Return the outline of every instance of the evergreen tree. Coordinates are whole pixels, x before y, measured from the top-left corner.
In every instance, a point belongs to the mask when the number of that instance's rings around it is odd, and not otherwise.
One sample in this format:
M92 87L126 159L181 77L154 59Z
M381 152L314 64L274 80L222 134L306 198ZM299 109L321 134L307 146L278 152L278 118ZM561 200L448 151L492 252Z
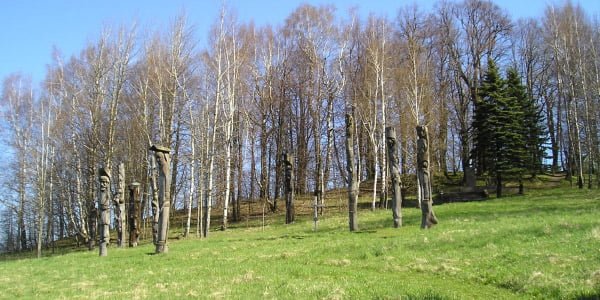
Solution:
M503 83L495 64L491 60L488 64L488 71L483 82L480 87L479 98L475 105L473 120L472 124L474 135L473 141L474 143L471 154L478 176L482 176L490 171L490 169L493 164L493 158L494 146L492 141L498 126L496 117L498 114L497 99L503 97L502 92L502 87Z
M524 154L522 158L523 162L522 167L533 176L542 170L542 166L545 150L544 145L546 141L545 137L546 133L543 123L544 119L541 109L533 98L528 95L519 75L515 68L511 68L507 71L506 88L507 96L515 98L521 108L522 114L522 123L521 132L524 142Z
M497 66L493 60L489 60L487 72L479 90L479 100L476 106L474 118L472 125L474 129L474 150L473 154L479 174L484 175L486 174L495 180L497 197L502 197L502 188L504 179L510 177L516 177L520 179L524 170L525 144L523 109L519 100L509 89L506 81L501 78Z

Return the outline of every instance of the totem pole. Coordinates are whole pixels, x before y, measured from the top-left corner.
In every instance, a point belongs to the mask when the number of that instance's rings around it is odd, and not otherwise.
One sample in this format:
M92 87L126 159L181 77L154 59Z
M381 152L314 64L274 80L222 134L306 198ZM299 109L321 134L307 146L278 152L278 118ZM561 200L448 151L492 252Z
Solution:
M129 209L128 213L129 233L129 247L136 247L139 241L140 225L140 214L141 210L140 203L140 183L136 182L132 182L129 187Z
M155 253L168 253L168 248L167 241L168 233L170 210L171 201L170 196L170 183L171 179L170 172L170 149L165 147L153 145L150 150L154 151L156 160L158 165L159 176L158 180L159 202L159 210L158 235L156 243L156 249Z
M115 213L117 232L117 247L123 247L125 242L125 220L126 216L125 207L125 172L124 163L120 163L118 167L118 173L116 191L113 200L115 207Z
M100 214L98 225L99 237L99 256L107 256L107 247L109 243L110 239L109 224L110 226L110 204L111 200L110 191L110 177L104 168L99 168L99 179L100 187L98 199L98 206Z
M152 192L150 204L151 204L152 218L152 230L153 244L157 246L158 236L159 212L160 212L159 203L159 192L157 174L158 173L157 166L156 158L153 154L150 159L151 164L150 171L150 180L151 192Z
M284 165L285 182L284 183L285 187L286 199L286 224L294 223L294 191L293 168L293 156L287 152L283 152L282 156L282 160Z
M386 138L388 162L388 167L392 182L392 205L393 223L395 228L402 227L402 219L401 206L402 202L401 187L401 182L399 164L399 160L397 152L396 132L394 127L386 127Z
M417 176L419 188L419 194L420 198L419 200L422 213L422 219L421 228L424 229L429 228L438 223L438 221L433 211L432 204L433 206L432 197L431 182L429 170L429 156L428 131L426 126L421 125L416 127L417 137Z

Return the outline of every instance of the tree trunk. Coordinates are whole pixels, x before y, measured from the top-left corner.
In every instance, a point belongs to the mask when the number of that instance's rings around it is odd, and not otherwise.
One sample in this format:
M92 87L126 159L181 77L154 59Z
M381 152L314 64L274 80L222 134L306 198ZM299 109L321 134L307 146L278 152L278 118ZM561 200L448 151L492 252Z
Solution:
M236 162L237 162L236 167L237 172L236 189L236 196L232 198L234 198L233 205L234 209L233 214L233 218L235 222L239 222L241 219L241 204L240 204L242 197L242 186L244 171L243 173L244 159L243 150L242 134L240 129L238 129L237 157ZM253 144L251 147L253 148Z
M208 156L209 156L207 175L207 187L204 206L205 204L207 209L204 209L203 223L204 223L202 231L203 237L207 237L210 229L212 204L213 184L213 177L214 163L215 157L214 153L216 130L217 129L213 128L212 139L210 146L206 146L210 148Z
M192 147L192 161L190 164L190 177L189 196L186 205L186 211L187 209L186 218L186 223L184 233L184 237L189 237L191 223L192 207L195 189L195 181L194 177L195 171L195 166L194 168L195 163L193 145Z
M170 175L169 186L171 199L170 204L172 209L175 209L175 202L177 191L177 180L179 173L178 171L179 167L179 153L182 141L181 140L181 127L182 119L181 115L177 115L177 120L175 132L175 136L174 147L171 152L170 157Z
M496 178L496 196L497 198L501 198L502 196L502 185L503 185L501 172L499 171L497 171Z
M552 160L551 171L553 175L559 172L558 164L559 160L559 153L560 149L557 137L557 132L555 129L554 113L553 104L547 99L551 98L544 96L545 102L545 108L546 116L545 114L546 119L548 132L550 143L550 147Z
M320 118L319 113L320 109L313 109L313 134L315 166L314 179L314 189L313 194L318 204L322 203L322 195L324 187L324 175L322 154L321 145L322 136L320 132L320 124L321 122L317 120Z
M135 247L139 244L140 221L141 202L140 195L140 184L137 182L132 182L129 187L129 209L128 213L129 237L129 247Z
M393 223L395 228L402 227L402 219L401 206L402 202L401 187L401 182L399 168L399 160L397 152L396 132L394 127L386 127L386 138L388 162L388 167L392 182L392 207Z
M37 217L37 227L36 246L36 250L37 258L41 258L42 254L42 247L43 225L43 211L39 209ZM44 206L43 201L44 203L43 196L41 196L38 203L39 204L38 209L42 208L42 210Z
M88 230L88 235L83 237L87 239L88 249L90 252L95 248L95 244L97 232L98 231L97 227L98 223L97 224L98 218L98 210L94 201L88 201L88 219L87 223L88 227L87 232Z
M192 207L195 189L195 165L196 161L195 142L195 135L194 119L191 108L190 108L189 112L190 116L191 139L190 144L191 155L190 170L190 178L189 195L188 200L186 204L187 211L186 218L186 223L184 233L184 237L188 237L190 233L191 219L192 211Z
M26 192L25 188L26 184L25 171L25 164L24 159L20 159L19 174L19 206L17 214L17 224L18 238L20 247L19 250L23 251L27 249L27 231L25 225L25 196Z
M346 114L345 118L346 124L346 142L347 164L347 170L348 176L347 180L348 186L348 196L349 218L349 231L358 231L357 214L358 190L359 186L357 170L355 162L354 147L355 130L353 118L351 114Z
M198 180L200 188L198 190L197 204L196 221L197 222L196 227L196 237L201 238L203 234L203 224L204 202L204 189L202 185L204 182L205 175L202 171L204 166L204 155L200 154L200 159L198 163L199 167L198 174ZM198 150L202 152L202 147ZM206 139L201 139L204 140Z
M233 143L232 139L233 129L233 120L230 120L226 125L225 132L226 130L225 138L226 142L225 149L225 187L223 205L223 216L221 230L226 230L228 226L228 210L230 201L231 191L231 174L232 166L231 168L232 160L232 153Z
M334 110L333 105L335 96L332 92L328 97L327 114L326 118L327 130L327 138L325 162L324 170L321 184L322 188L321 201L317 204L320 205L319 210L321 216L325 207L325 193L330 177L330 173L332 162L332 158L333 144L335 140L334 133Z
M294 179L293 156L287 152L282 153L282 160L284 165L285 171L285 182L286 204L286 224L290 224L294 222L295 218L294 213Z

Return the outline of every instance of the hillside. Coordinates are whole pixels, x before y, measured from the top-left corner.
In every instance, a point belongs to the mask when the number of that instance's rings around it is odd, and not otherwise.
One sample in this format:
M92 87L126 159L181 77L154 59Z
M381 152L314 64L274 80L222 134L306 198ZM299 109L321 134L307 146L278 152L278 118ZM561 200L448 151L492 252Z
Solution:
M226 232L214 231L208 239L171 239L169 254L153 256L154 246L146 244L136 248L109 248L109 257L99 258L97 252L78 252L39 259L12 259L0 263L0 298L62 298L89 299L120 298L143 299L147 298L272 299L367 299L371 298L446 299L467 299L564 298L597 299L600 295L600 197L596 191L560 188L551 190L531 191L528 195L478 202L444 204L435 207L441 224L428 231L419 230L419 211L413 208L404 209L404 228L392 229L390 212L361 210L359 216L359 232L348 233L345 212L326 212L314 233L311 218L305 216L292 225L281 225L284 221L271 219L263 229L258 220L238 224Z

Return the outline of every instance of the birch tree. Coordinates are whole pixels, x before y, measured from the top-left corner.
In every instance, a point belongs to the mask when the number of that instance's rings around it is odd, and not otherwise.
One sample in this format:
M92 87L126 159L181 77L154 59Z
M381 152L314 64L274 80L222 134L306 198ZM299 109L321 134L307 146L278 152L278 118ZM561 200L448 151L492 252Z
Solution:
M359 184L358 174L355 160L354 149L355 145L354 141L355 137L355 126L353 118L351 114L347 112L346 117L346 149L347 171L348 201L349 223L349 230L354 231L358 230L357 205L358 200Z
M14 151L14 172L16 180L15 189L17 196L16 204L13 206L16 212L17 224L17 232L18 250L24 250L28 249L27 226L25 219L28 199L27 193L30 185L29 176L32 175L28 154L30 153L33 142L34 104L34 95L30 80L18 74L14 74L5 79L3 83L2 106L2 110L9 134L9 138L8 143Z

